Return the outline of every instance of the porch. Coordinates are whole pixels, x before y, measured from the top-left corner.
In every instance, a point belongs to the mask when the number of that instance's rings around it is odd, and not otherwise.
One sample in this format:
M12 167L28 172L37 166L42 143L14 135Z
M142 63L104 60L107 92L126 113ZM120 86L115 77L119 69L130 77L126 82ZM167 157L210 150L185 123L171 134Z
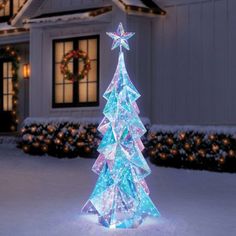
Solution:
M9 36L7 45L5 40L2 41L5 43L0 45L0 49L1 53L0 58L0 136L16 135L18 130L21 123L29 114L29 75L26 75L27 70L29 70L29 43L24 41L15 42L10 40L12 39Z

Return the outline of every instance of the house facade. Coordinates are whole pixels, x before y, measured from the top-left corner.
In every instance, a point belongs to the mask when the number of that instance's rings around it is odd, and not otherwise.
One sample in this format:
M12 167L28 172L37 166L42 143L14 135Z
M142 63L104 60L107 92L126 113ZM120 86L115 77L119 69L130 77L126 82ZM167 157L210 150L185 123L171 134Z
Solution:
M117 62L118 52L110 50L112 41L107 37L106 32L115 30L121 21L126 29L136 33L135 37L130 41L131 50L125 54L128 71L133 82L142 95L139 104L142 116L150 118L152 123L166 124L231 125L236 124L236 114L234 106L236 102L234 89L236 72L235 43L236 34L234 29L236 4L234 0L160 0L150 1L142 0L30 0L5 0L0 7L0 48L14 48L20 58L17 73L19 78L18 83L18 98L16 103L11 87L15 77L11 73L11 61L4 56L1 60L1 85L0 128L1 132L15 131L26 117L73 117L77 118L96 117L101 117L105 101L102 96L113 76ZM69 52L82 50L89 58L91 68L85 78L74 82L65 78L61 71L62 61ZM84 61L75 59L68 62L67 66L72 74L76 75L84 69ZM20 116L14 118L17 122L10 119L14 101ZM22 74L30 69L30 76Z

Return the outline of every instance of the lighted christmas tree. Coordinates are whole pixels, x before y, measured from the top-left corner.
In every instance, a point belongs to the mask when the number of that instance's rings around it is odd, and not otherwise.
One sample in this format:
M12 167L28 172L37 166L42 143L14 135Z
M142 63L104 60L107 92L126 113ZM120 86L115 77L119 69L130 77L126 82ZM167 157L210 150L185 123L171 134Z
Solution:
M120 22L116 33L107 33L113 40L112 50L118 47L120 48L119 59L116 71L112 81L103 97L108 101L103 112L105 116L98 128L98 129L104 136L98 148L100 154L95 163L92 170L99 175L96 185L89 199L83 208L82 212L98 214L99 222L103 225L110 228L135 228L143 221L144 217L149 216L158 217L160 214L149 197L149 190L144 179L151 171L142 154L143 146L140 138L147 131L138 116L139 110L136 101L140 95L130 80L125 66L123 48L129 49L128 40L135 34L125 32Z

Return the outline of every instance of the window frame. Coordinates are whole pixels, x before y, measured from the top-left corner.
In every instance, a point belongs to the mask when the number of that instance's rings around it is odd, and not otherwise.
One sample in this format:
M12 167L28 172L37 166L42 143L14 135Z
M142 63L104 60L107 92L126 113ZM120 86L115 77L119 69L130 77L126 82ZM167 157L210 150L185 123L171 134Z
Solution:
M12 17L13 15L13 0L9 0L9 15L4 16L0 16L0 23L8 22Z
M12 95L13 97L13 93L9 93L9 90L7 94L4 94L4 80L6 80L11 79L13 84L14 84L15 80L14 82L15 76L9 77L10 76L6 77L8 78L4 77L3 71L4 73L4 67L3 69L4 63L13 63L13 60L11 59L0 59L0 80L1 78L0 85L0 112L11 113L13 109L13 102L12 105L12 109L10 109L4 110L4 96L5 96L9 97L7 96ZM9 108L9 105L7 100L7 108ZM7 73L8 75L8 72ZM8 85L7 86L8 88Z
M100 35L91 35L87 36L83 36L67 38L58 39L54 39L53 42L52 65L53 63L52 70L52 77L53 75L52 84L52 108L70 108L91 107L98 107L99 105L99 101L100 95L99 97L100 77L99 79L100 71ZM97 86L97 101L95 102L80 102L78 101L79 95L79 83L78 81L74 82L73 87L73 102L71 103L56 103L55 98L55 84L56 86L55 79L55 66L56 62L55 59L55 55L56 43L71 41L73 45L73 50L78 50L79 44L79 40L88 40L90 39L96 39L97 41L97 82L96 80ZM78 63L76 63L76 59L73 63L74 65L74 71L78 71Z

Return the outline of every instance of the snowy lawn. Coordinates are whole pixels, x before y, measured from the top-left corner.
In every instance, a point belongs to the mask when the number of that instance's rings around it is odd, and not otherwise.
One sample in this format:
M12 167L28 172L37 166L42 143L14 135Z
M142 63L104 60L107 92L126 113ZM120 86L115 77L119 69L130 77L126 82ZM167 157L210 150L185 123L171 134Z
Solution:
M96 217L80 215L80 211L92 190L98 177L90 170L95 160L91 159L58 159L46 156L39 157L26 155L12 145L0 145L0 236L85 236L130 235L137 236L141 235L156 236L170 235L187 236L236 236L236 174L215 173L204 171L195 171L157 167L151 164L152 174L147 179L152 199L163 216L156 220L148 219L136 230L110 230L98 225Z

